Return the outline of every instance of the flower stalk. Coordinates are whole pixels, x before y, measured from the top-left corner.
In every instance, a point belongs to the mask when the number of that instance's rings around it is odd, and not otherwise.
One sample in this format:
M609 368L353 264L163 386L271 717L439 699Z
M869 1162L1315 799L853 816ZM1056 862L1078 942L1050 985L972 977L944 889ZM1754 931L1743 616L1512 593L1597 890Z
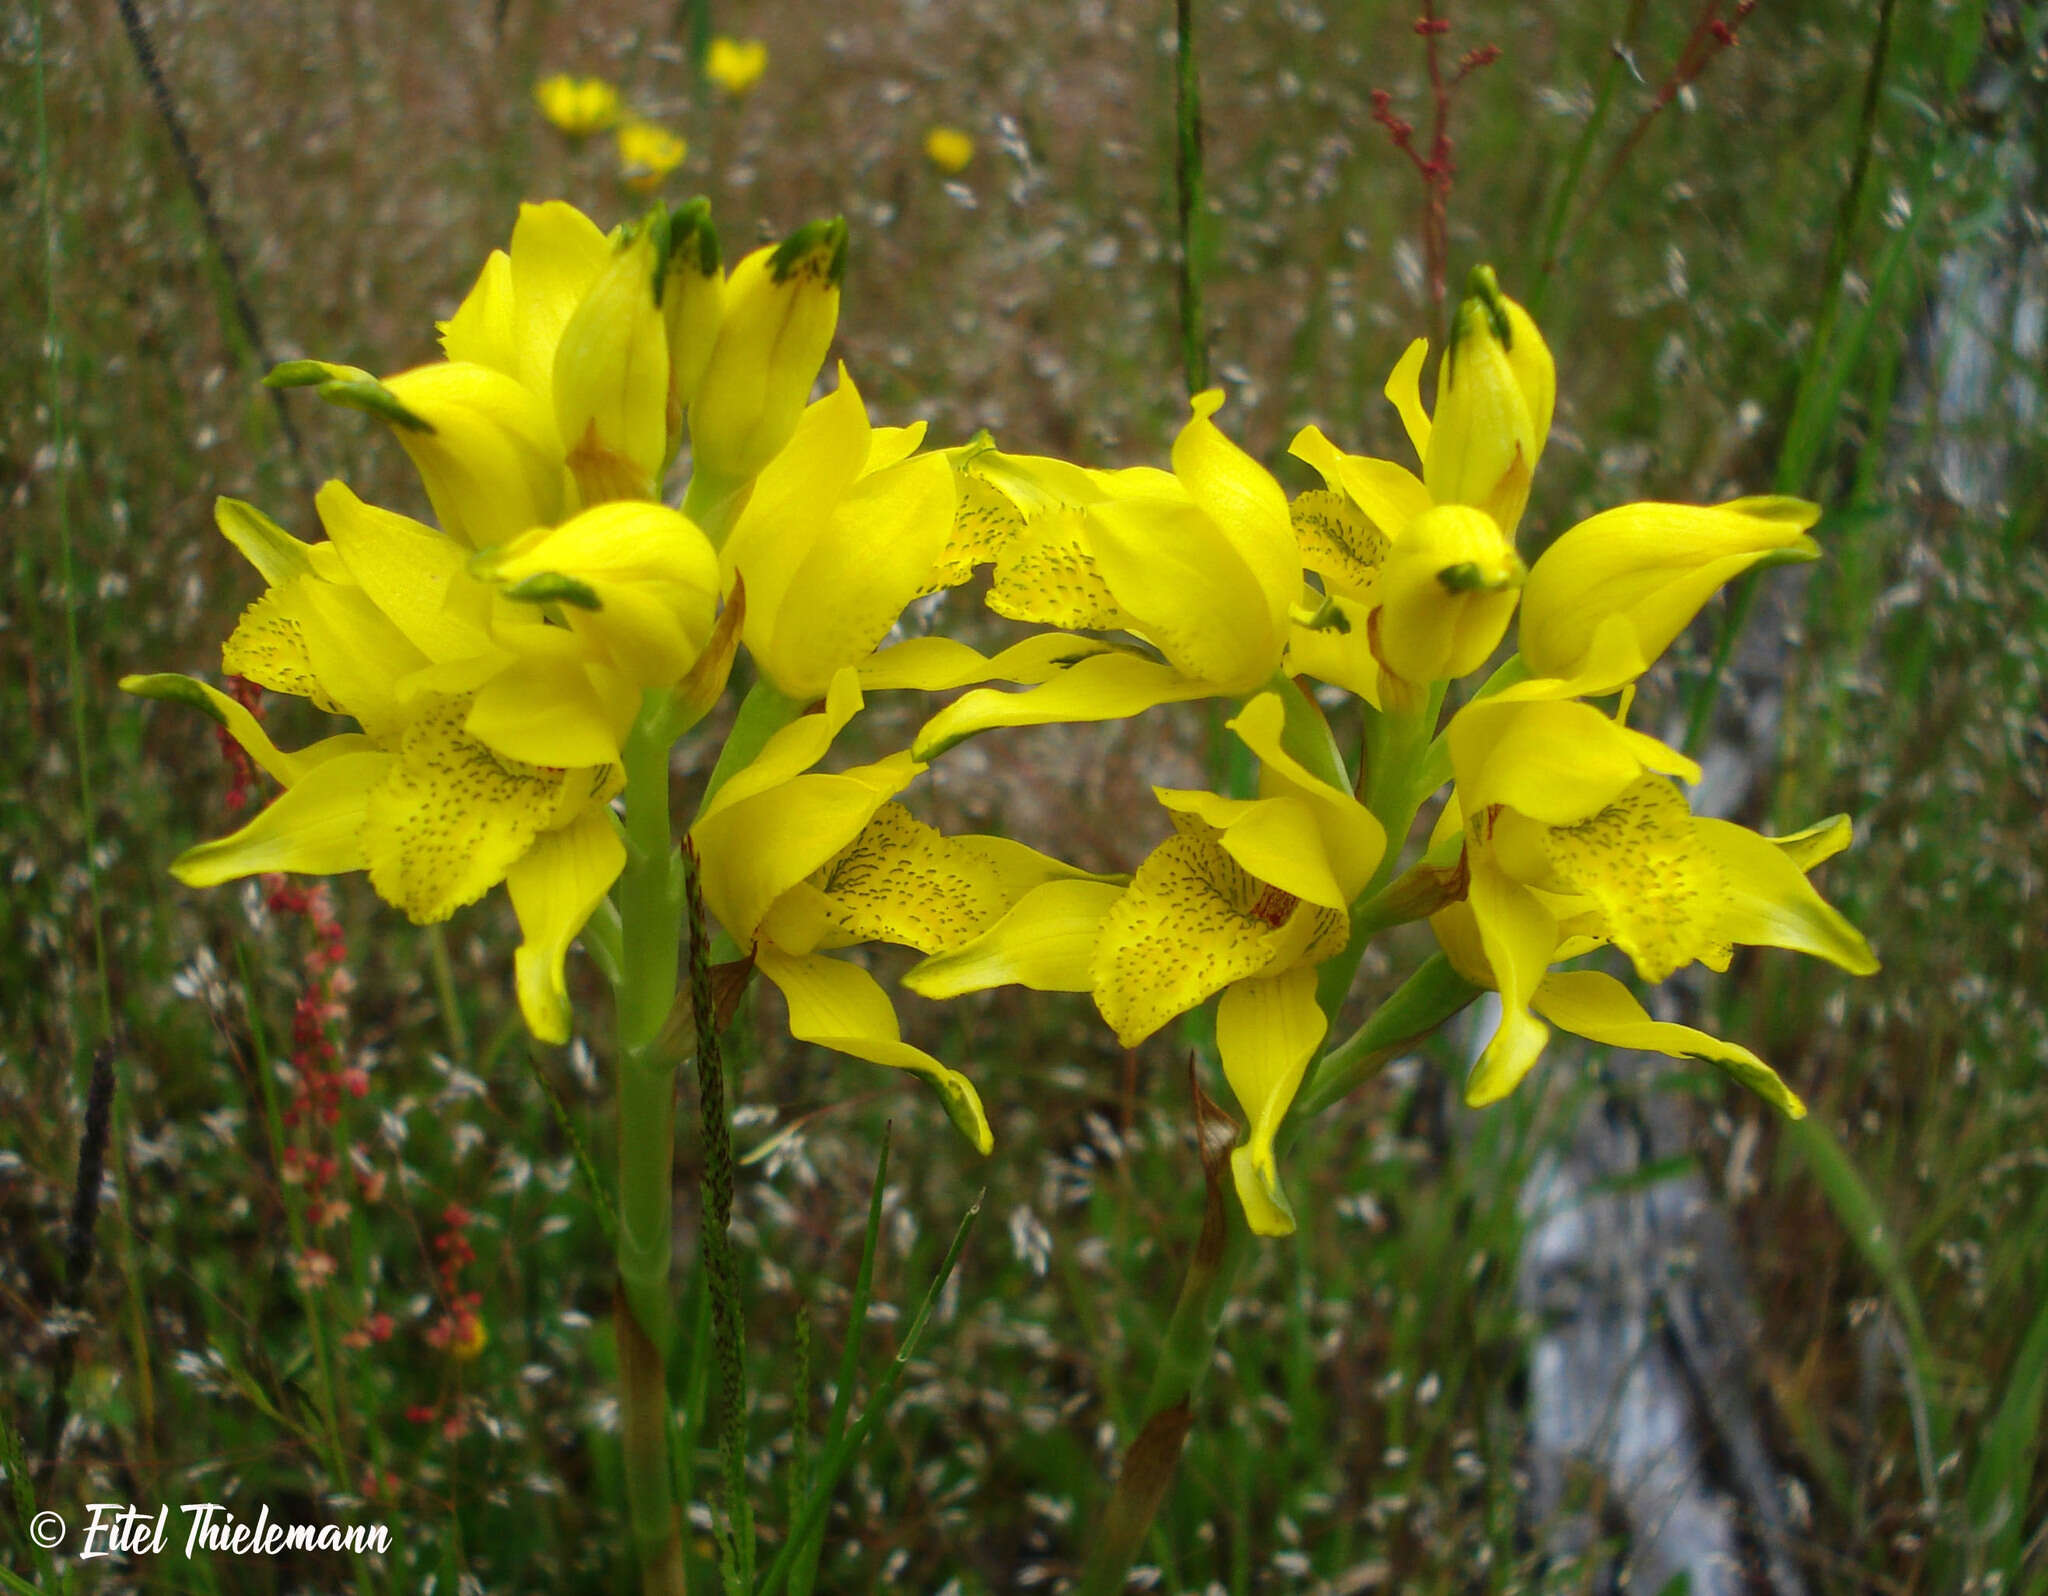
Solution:
M676 1000L681 930L680 858L671 837L669 806L670 694L650 690L624 747L627 860L616 891L621 924L619 979L615 991L618 1026L619 1287L615 1314L628 1506L646 1596L679 1596L685 1588L681 1541L670 1474L666 1369L672 1242L676 1064L658 1046L664 1022Z

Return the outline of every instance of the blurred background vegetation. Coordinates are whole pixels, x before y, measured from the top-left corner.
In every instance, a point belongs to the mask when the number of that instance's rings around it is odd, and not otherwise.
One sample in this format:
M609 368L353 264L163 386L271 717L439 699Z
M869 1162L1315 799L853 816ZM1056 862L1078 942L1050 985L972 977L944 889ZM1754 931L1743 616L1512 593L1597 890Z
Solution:
M110 0L40 0L0 20L1 390L0 734L0 1409L40 1457L55 1370L75 1358L68 1429L55 1465L14 1472L43 1505L223 1501L248 1515L390 1522L399 1548L386 1565L223 1559L80 1569L85 1588L595 1591L627 1588L609 1358L610 1251L577 1158L609 1156L606 1072L584 1049L528 1054L509 996L509 915L467 911L439 945L344 878L333 898L348 950L344 1058L367 1076L331 1131L346 1212L312 1213L285 1173L278 1078L314 932L255 891L184 892L164 872L176 849L228 827L228 773L209 727L117 696L124 671L218 669L217 644L257 587L210 525L216 494L249 498L304 535L319 479L424 515L402 453L365 417L296 402L290 440L258 380L266 360L305 354L392 372L435 357L434 333L525 198L569 197L608 224L632 214L607 141L567 142L534 114L530 84L547 71L602 73L691 144L668 195L709 194L731 254L817 214L845 213L855 241L838 348L882 418L1103 464L1159 459L1183 410L1174 294L1172 8L1110 0L768 0L716 7L718 29L769 41L768 73L744 98L712 93L689 67L690 10L648 0L144 4L162 70L237 267L223 265ZM2038 1455L2048 1299L2047 549L2043 541L2044 8L1973 0L1769 0L1701 54L1711 5L1474 1L1446 8L1452 50L1501 47L1457 92L1450 280L1484 260L1539 314L1559 362L1559 418L1527 522L1538 542L1599 506L1784 489L1823 500L1829 561L1746 620L1782 695L1753 709L1777 746L1742 820L1783 830L1845 809L1859 841L1825 881L1886 962L1868 983L1783 955L1743 958L1710 1001L1807 1096L1818 1132L1794 1137L1758 1103L1684 1074L1685 1152L1731 1209L1760 1315L1750 1366L1804 1581L1828 1592L2048 1589ZM1073 1570L1199 1221L1181 1036L1122 1055L1080 1002L1003 994L943 1010L902 999L910 1034L975 1074L999 1137L981 1163L896 1079L788 1042L770 999L743 1011L733 1070L744 1169L736 1209L753 1331L757 1503L773 1532L793 1426L828 1396L882 1123L896 1127L876 1299L907 1315L977 1189L986 1212L889 1419L840 1494L820 1590L1047 1590ZM1596 1590L1600 1557L1559 1561L1531 1513L1525 1456L1528 1316L1514 1290L1523 1175L1567 1131L1598 1067L1561 1059L1500 1110L1467 1112L1451 1044L1396 1067L1302 1144L1299 1238L1265 1250L1233 1315L1174 1498L1146 1552L1159 1591ZM1427 127L1423 49L1403 6L1263 0L1197 5L1210 181L1195 240L1226 424L1297 489L1286 441L1312 419L1348 448L1404 453L1379 383L1432 316L1417 176L1374 121L1373 89ZM926 813L1128 869L1155 839L1141 783L1202 780L1211 727L1200 712L967 745L934 772ZM117 1026L115 1120L97 1263L73 1302L63 1256L93 1048ZM1640 721L1676 734L1735 611L1715 606ZM471 1360L433 1343L453 1292L476 1292L487 1345ZM941 122L976 137L973 163L948 178L921 148ZM0 1568L47 1579L18 1522L0 1515ZM871 713L876 743L900 747L917 707ZM919 624L975 627L971 589ZM864 1349L878 1369L902 1326L883 1312Z

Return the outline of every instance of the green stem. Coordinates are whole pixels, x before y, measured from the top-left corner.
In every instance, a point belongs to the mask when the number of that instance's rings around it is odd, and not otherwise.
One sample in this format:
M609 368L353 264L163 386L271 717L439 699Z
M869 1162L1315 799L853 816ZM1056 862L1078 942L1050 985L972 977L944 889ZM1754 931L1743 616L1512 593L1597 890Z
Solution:
M1179 314L1185 379L1190 395L1210 386L1209 362L1196 234L1204 216L1204 169L1198 68L1193 39L1193 0L1176 0L1176 164L1177 214L1180 248L1179 273Z
M1460 977L1442 953L1431 956L1345 1041L1327 1052L1312 1070L1289 1112L1289 1127L1296 1130L1369 1079L1396 1052L1438 1027L1480 995L1480 989Z
M1223 1311L1251 1249L1251 1235L1233 1198L1227 1197L1212 1170L1203 1230L1160 1345L1145 1403L1145 1420L1128 1450L1077 1591L1077 1596L1114 1596L1123 1589L1126 1574L1169 1491L1183 1445L1193 1422L1193 1402L1213 1362Z
M629 1513L646 1596L680 1596L685 1583L669 1461L666 1374L673 1211L675 1061L656 1045L677 994L682 918L679 857L671 840L669 755L673 729L669 694L650 691L623 750L628 857L617 891L621 928L616 1006L618 1021L618 1295L615 1315L621 1383L623 1448Z
M1560 246L1568 217L1588 162L1613 106L1627 39L1634 34L1643 9L1643 0L1632 0L1622 35L1616 42L1603 67L1592 112L1570 154L1564 176L1550 206L1528 305L1530 316L1539 318L1560 256Z

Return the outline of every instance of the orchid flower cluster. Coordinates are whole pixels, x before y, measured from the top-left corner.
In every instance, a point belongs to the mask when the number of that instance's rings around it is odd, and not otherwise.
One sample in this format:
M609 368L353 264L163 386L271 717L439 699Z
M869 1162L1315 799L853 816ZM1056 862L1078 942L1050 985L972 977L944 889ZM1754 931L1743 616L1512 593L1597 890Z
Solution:
M993 1137L973 1081L903 1038L890 994L849 950L884 941L922 954L902 985L937 1000L1004 985L1088 994L1120 1044L1133 1047L1214 997L1217 1055L1247 1127L1232 1173L1251 1230L1278 1236L1297 1222L1279 1166L1289 1113L1334 1102L1352 1043L1327 1044L1367 943L1396 924L1427 919L1442 950L1403 988L1429 987L1427 1026L1491 988L1501 1014L1465 1088L1476 1105L1511 1092L1558 1028L1601 1042L1712 1061L1793 1115L1800 1100L1744 1046L1651 1017L1621 979L1580 961L1611 946L1645 983L1760 943L1874 970L1866 941L1812 889L1806 873L1850 841L1846 818L1773 839L1690 811L1694 762L1626 722L1635 684L1720 586L1757 565L1815 557L1816 506L1786 498L1621 506L1570 527L1527 567L1515 539L1553 416L1555 368L1535 323L1481 268L1456 313L1429 412L1417 339L1386 384L1421 468L1346 452L1312 426L1291 447L1321 483L1294 496L1217 426L1221 392L1197 394L1166 465L1096 469L974 442L933 450L922 426L877 426L843 365L813 400L836 325L847 238L841 222L816 223L725 268L702 201L605 233L567 204L530 205L440 334L445 360L388 377L317 361L289 362L271 377L382 418L417 467L438 526L369 504L334 481L314 501L325 539L304 542L247 504L222 500L218 524L265 583L223 648L222 670L354 722L303 750L281 750L238 699L187 676L131 677L124 686L208 712L283 790L240 831L185 852L174 873L196 887L263 872L366 873L377 894L421 924L442 921L503 883L518 919L517 1000L534 1037L562 1043L576 1023L564 962L578 941L618 991L621 1056L646 1057L674 1002L683 874L667 814L671 750L718 702L741 650L752 678L686 838L727 950L782 990L794 1037L926 1079L979 1150ZM1155 787L1166 837L1127 875L1095 874L1001 836L942 835L902 801L931 764L964 739L1221 698L1257 784L1242 793ZM852 766L828 758L870 693L959 690L900 751ZM1018 637L991 655L945 635L901 636L905 607L988 570L984 602ZM678 509L663 495L688 460Z

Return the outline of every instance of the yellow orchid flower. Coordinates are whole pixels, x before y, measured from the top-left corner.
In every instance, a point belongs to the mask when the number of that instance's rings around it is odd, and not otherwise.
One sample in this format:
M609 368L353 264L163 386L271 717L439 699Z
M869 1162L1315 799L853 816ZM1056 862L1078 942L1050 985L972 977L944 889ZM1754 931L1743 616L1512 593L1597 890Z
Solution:
M556 74L540 80L534 88L535 101L543 116L559 130L573 137L582 138L607 131L617 122L620 112L620 97L616 88L603 78Z
M673 688L696 663L711 636L720 587L717 557L700 530L679 513L657 503L622 501L595 506L555 528L540 527L469 561L476 576L501 584L507 598L554 605L565 625L513 636L533 678L530 689L506 697L504 710L527 737L582 744L591 726L564 731L569 718L587 714L592 695L601 701L610 757L615 758L646 689ZM582 646L583 680L538 655L544 650L561 659L573 654L571 639Z
M515 963L522 1013L542 1040L566 1041L571 1022L561 964L570 944L623 866L624 851L607 807L621 780L617 764L526 761L484 741L474 723L516 656L493 641L492 610L507 603L466 576L464 551L430 528L363 504L340 483L329 483L317 500L331 542L306 546L245 506L223 504L219 522L270 583L223 649L224 669L357 720L363 731L330 737L292 754L279 750L247 710L203 683L176 676L127 677L124 690L194 704L220 723L286 790L236 834L189 849L172 866L180 881L199 887L268 871L325 874L365 869L377 893L419 923L440 921L504 881L525 935Z
M1218 1045L1226 1077L1250 1122L1249 1138L1233 1155L1234 1182L1254 1232L1289 1234L1295 1221L1275 1164L1274 1140L1328 1024L1316 998L1317 966L1345 949L1349 933L1348 909L1373 876L1387 847L1384 829L1350 794L1317 778L1281 747L1284 707L1275 693L1253 698L1229 725L1261 762L1261 797L1239 801L1200 791L1153 789L1172 815L1175 832L1146 858L1126 889L1096 880L1054 879L1026 893L985 932L922 962L903 979L909 989L937 998L1014 982L1039 990L1088 991L1123 1046L1133 1046L1219 992Z
M1654 503L1628 505L1597 514L1560 535L1534 564L1525 587L1519 623L1519 651L1534 676L1572 680L1576 696L1600 696L1643 673L1722 585L1757 565L1818 559L1819 547L1806 532L1819 519L1819 506L1797 499L1759 496L1707 507Z
M738 493L778 454L794 432L836 330L847 243L846 223L837 218L800 227L780 244L756 250L738 262L725 282L719 330L687 412L693 453L692 493L708 499Z
M1301 561L1283 493L1268 473L1226 437L1211 419L1224 400L1219 389L1192 398L1192 415L1172 447L1173 470L1088 471L1061 462L983 452L963 461L962 518L971 518L971 534L949 551L962 564L995 563L989 606L1000 614L1057 625L1133 632L1164 658L1119 651L1096 654L1027 692L971 691L935 717L920 734L915 749L924 758L962 738L993 727L1121 718L1170 701L1253 693L1270 681L1289 641L1290 611L1302 595Z
M1480 1105L1507 1095L1534 1063L1549 1034L1532 1009L1599 1041L1629 1029L1641 1040L1623 1043L1709 1058L1792 1112L1798 1101L1752 1053L1678 1028L1641 1030L1650 1021L1601 982L1551 977L1549 965L1609 942L1628 955L1641 979L1656 982L1695 960L1725 970L1735 944L1778 946L1817 955L1860 975L1878 968L1864 938L1811 888L1803 871L1848 843L1846 821L1775 842L1731 823L1695 817L1671 776L1696 782L1699 768L1683 756L1581 703L1512 694L1514 689L1461 709L1449 729L1456 809L1446 824L1464 826L1469 883L1466 902L1436 916L1439 938L1464 974L1501 992L1502 1021L1467 1082L1467 1100Z
M768 63L768 52L765 42L753 39L741 40L721 35L712 37L705 57L704 70L705 77L730 95L743 96L752 90L765 71Z
M1555 374L1551 356L1527 311L1501 294L1489 268L1479 268L1454 320L1452 342L1442 361L1436 416L1422 407L1418 382L1428 349L1423 339L1411 344L1386 385L1424 468L1421 476L1392 461L1344 454L1314 425L1301 430L1289 451L1322 474L1326 487L1296 496L1291 510L1304 566L1318 575L1328 600L1312 626L1297 622L1290 644L1291 667L1379 702L1383 671L1409 689L1476 669L1504 635L1525 570L1512 543L1554 410Z
M956 1124L984 1154L993 1141L978 1094L968 1078L903 1040L892 1004L867 970L828 954L861 942L885 940L934 954L971 940L1024 894L1050 880L1082 878L1080 872L1003 838L943 836L891 801L925 768L906 753L839 773L811 769L864 700L850 668L833 679L823 709L780 728L755 760L718 788L691 829L708 908L788 1000L791 1033L797 1039L917 1074L936 1087Z
M443 530L475 548L489 547L579 507L563 423L576 426L580 443L594 420L604 449L632 462L648 455L647 434L666 440L666 337L653 302L652 270L643 283L646 310L618 322L624 303L587 316L565 350L565 335L585 299L613 265L619 248L572 206L551 202L522 206L509 251L493 252L469 295L441 330L446 361L380 380L364 370L311 360L286 362L265 378L273 386L314 386L329 400L361 408L388 421L418 469ZM593 477L599 496L613 496L612 472ZM618 299L628 287L613 274L611 298ZM557 404L558 364L566 390ZM659 369L659 385L645 381Z
M616 139L621 176L627 187L642 193L653 192L688 156L688 143L683 138L656 124L632 118L618 128Z
M971 163L975 152L975 143L971 135L953 126L939 125L928 130L923 141L924 153L933 166L946 175L957 175Z

